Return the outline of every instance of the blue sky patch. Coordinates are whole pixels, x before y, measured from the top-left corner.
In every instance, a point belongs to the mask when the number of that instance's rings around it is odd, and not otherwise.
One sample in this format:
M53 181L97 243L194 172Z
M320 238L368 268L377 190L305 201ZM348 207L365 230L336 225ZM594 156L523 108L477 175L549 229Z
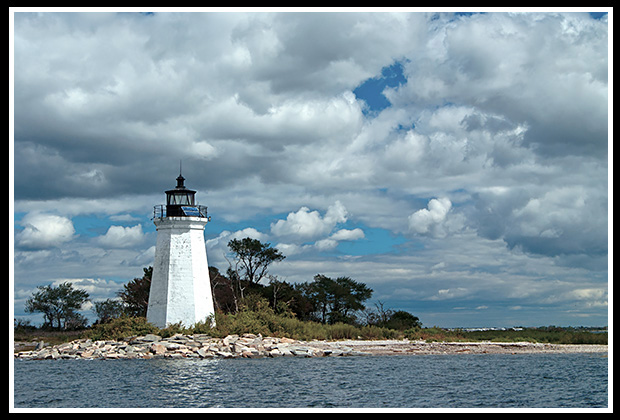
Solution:
M357 98L365 101L368 107L362 111L365 115L377 113L390 106L389 100L384 96L383 92L387 86L394 88L407 83L407 80L403 73L403 66L399 61L382 69L381 76L369 79L358 86L353 92Z

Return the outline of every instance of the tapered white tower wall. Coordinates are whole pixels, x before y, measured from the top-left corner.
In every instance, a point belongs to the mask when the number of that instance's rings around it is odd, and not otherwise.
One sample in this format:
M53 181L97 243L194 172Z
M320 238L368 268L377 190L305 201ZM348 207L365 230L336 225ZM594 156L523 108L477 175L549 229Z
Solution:
M198 322L204 322L210 316L214 314L214 308L210 283L206 250L204 236L204 228L209 219L205 217L186 217L155 217L154 222L157 229L157 240L147 315L147 320L157 326L163 328L170 324L181 323L188 328Z

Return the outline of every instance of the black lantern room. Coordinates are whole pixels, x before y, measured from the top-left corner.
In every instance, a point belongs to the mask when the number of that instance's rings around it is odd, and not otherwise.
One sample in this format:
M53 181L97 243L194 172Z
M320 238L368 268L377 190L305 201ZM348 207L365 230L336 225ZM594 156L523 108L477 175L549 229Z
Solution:
M186 215L183 208L188 206L195 207L195 195L196 191L188 189L184 185L185 178L180 174L176 179L177 183L176 187L173 189L165 191L166 195L166 210L167 216L184 216Z
M166 197L166 205L154 205L153 219L161 219L167 217L197 217L211 219L207 214L207 207L195 203L195 197L196 191L188 189L184 184L185 179L180 173L177 179L177 184L175 188L170 190L165 191Z

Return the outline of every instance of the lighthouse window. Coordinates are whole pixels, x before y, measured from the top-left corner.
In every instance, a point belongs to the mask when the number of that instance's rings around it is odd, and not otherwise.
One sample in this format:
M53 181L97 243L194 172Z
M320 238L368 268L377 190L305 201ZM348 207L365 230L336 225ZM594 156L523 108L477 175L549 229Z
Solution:
M174 194L172 194L168 196L169 201L168 204L173 205L188 205L193 204L190 199L189 195L185 194L179 194L181 195Z

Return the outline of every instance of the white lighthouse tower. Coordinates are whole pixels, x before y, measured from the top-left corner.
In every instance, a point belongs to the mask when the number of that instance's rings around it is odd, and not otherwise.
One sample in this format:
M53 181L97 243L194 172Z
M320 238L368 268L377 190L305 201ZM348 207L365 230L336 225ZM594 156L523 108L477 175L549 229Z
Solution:
M207 215L207 208L195 204L195 191L189 189L184 186L184 177L180 174L175 188L166 192L166 205L155 206L153 220L157 230L157 241L147 313L147 320L158 327L163 328L170 324L181 323L186 327L190 327L198 322L205 322L209 316L215 315L210 282L204 236L204 227L210 219Z

